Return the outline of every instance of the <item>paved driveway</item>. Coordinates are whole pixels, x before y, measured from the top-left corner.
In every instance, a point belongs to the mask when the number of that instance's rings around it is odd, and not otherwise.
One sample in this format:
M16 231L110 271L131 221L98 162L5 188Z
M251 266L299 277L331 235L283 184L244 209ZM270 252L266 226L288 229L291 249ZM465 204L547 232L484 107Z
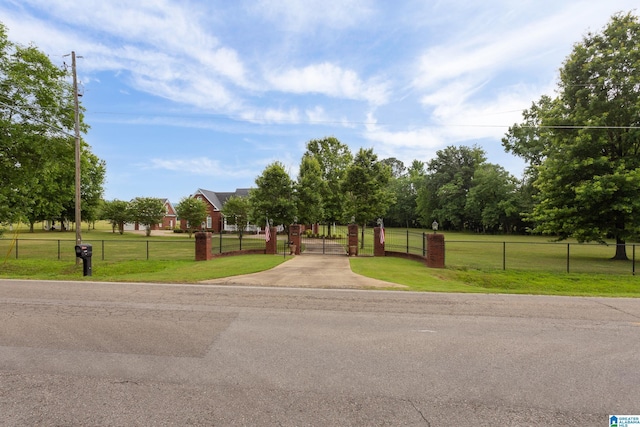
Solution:
M269 270L258 273L204 281L203 283L215 284L292 287L337 288L348 289L405 288L405 286L369 278L353 273L350 268L349 259L346 255L299 255Z

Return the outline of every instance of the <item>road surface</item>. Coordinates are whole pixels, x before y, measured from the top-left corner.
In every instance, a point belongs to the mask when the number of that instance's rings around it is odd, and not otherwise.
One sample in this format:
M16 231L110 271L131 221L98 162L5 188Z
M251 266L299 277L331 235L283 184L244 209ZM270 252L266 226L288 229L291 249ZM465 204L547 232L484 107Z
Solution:
M1 280L0 289L0 425L21 426L43 425L144 426L151 425L280 426L551 426L606 426L609 414L640 414L640 300L621 299L419 293L400 291L268 288L203 285L165 285Z

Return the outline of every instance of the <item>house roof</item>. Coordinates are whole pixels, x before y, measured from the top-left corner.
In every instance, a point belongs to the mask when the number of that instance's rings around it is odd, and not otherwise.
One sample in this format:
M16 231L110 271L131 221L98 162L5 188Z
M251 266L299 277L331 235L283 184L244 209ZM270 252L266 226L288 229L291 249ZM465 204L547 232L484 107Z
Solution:
M236 192L216 192L202 189L198 189L193 195L200 194L206 198L209 203L217 210L222 210L222 208L228 199L232 196L244 197L248 196L250 189L246 188L236 189Z

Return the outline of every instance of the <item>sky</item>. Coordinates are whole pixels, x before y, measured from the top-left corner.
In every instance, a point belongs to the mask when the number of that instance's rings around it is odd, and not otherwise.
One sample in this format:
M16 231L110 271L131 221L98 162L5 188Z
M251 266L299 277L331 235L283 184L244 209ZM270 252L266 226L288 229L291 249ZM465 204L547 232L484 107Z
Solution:
M86 108L85 121L91 129L82 137L107 165L104 199L129 200L137 196L168 198L174 203L200 189L223 192L255 186L255 180L269 164L280 160L294 180L308 141L333 136L356 152L361 148L373 148L380 159L394 157L409 165L415 159L426 163L446 146L477 146L485 150L489 162L499 164L520 179L525 166L522 160L504 152L501 141L510 126L521 121L521 113L544 94L554 96L560 67L574 45L589 32L600 31L615 12L638 14L637 0L487 0L480 2L465 0L82 0L0 0L0 20L7 28L10 41L24 45L33 44L61 66L72 63L68 53L76 52L82 105Z

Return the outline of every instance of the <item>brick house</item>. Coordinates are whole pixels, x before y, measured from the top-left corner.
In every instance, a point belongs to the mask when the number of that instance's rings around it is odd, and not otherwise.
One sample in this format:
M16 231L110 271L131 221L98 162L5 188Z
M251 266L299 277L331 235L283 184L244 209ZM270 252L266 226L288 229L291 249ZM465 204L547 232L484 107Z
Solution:
M172 230L178 226L178 220L176 211L169 199L164 199L158 198L163 202L165 213L161 222L157 224L152 224L150 227L151 230ZM124 229L126 231L140 230L141 229L140 225L136 222L137 223L126 223Z
M165 214L163 218L161 223L157 224L153 224L151 227L152 230L159 229L173 230L174 228L178 226L177 215L176 211L172 204L168 199L164 199L163 202L165 210Z
M249 193L249 189L238 189L234 192L215 192L203 189L199 189L189 197L191 197L203 200L207 206L207 217L204 223L200 225L200 230L204 230L218 233L222 230L228 230L227 226L221 211L224 204L231 196L247 197ZM187 225L184 220L180 220L180 227L183 231L187 229Z

